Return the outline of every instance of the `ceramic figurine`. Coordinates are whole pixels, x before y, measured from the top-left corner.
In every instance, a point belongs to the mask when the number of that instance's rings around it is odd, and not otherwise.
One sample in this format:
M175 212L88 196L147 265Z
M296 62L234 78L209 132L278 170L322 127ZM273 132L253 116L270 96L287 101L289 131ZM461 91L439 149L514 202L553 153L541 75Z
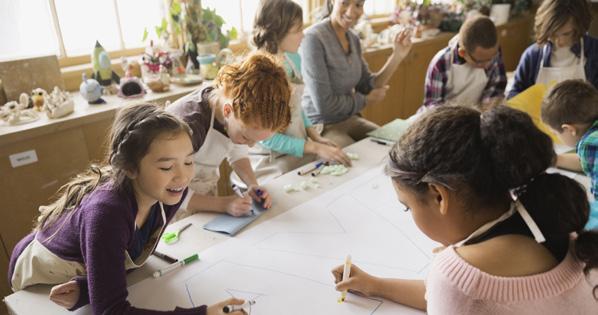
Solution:
M104 89L104 93L111 93L113 83L118 84L120 83L120 77L113 71L112 71L110 58L105 50L97 40L95 46L92 56L93 71L92 78L98 81L102 86L107 87Z
M5 121L10 125L22 124L34 121L39 118L38 114L32 109L27 109L29 101L27 94L21 94L19 104L15 101L10 101L0 108L0 118Z
M26 109L29 107L30 101L29 95L25 93L21 93L19 99L19 103L21 107L21 108Z
M120 81L120 85L118 93L118 96L124 98L136 98L141 97L146 94L146 92L140 79L133 75L134 71L132 64L128 62L126 58L122 57L121 60L121 64L125 73L125 77Z
M31 98L34 108L39 112L41 112L43 108L44 104L45 96L48 95L46 91L40 88L35 88L31 93Z
M106 102L101 98L103 92L103 88L96 79L88 79L85 73L83 73L82 78L82 82L80 86L80 93L83 98L88 101L89 104L101 104Z
M69 93L65 91L60 90L58 87L54 87L52 93L48 95L46 99L44 108L49 119L50 118L57 118L62 117L71 113L74 111L74 103Z

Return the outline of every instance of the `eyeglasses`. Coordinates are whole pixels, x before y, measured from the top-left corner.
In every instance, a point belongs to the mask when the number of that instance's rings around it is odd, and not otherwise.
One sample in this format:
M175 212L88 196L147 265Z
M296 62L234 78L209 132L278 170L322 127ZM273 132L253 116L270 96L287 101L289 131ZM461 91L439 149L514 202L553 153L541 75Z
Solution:
M472 54L468 51L466 49L466 52L469 57L473 63L479 66L484 66L494 61L498 55L498 51L491 59L487 60L478 60L472 56Z

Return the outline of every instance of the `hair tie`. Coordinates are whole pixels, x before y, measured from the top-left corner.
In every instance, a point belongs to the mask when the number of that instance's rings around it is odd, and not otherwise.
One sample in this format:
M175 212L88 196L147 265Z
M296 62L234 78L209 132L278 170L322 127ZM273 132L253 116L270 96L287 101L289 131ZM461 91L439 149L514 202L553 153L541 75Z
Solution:
M514 200L518 200L519 198L520 197L527 192L527 187L533 182L534 182L537 176L542 175L540 174L530 178L528 181L521 185L512 189L511 190L511 194Z

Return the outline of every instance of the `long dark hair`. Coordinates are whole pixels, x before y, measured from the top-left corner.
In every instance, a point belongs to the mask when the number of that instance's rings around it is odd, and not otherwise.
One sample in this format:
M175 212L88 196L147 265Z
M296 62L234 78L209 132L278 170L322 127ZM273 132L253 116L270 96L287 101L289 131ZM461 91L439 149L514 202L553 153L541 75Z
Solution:
M390 152L390 160L387 166L387 173L402 186L420 194L426 190L429 183L440 184L459 191L472 211L483 206L504 204L510 201L510 193L519 186L518 197L547 239L566 240L573 231L579 235L574 242L573 252L577 258L585 263L585 271L598 267L598 232L584 230L590 210L585 190L578 182L560 174L548 174L544 171L554 163L555 155L551 139L537 128L526 113L504 106L498 106L482 114L475 109L459 106L442 106L426 114L410 127Z
M162 133L170 133L175 134L183 132L190 136L192 132L188 125L183 121L153 104L140 104L121 109L114 122L111 130L109 144L109 153L102 165L91 165L88 170L78 175L59 189L56 200L49 205L40 207L40 213L35 225L35 230L41 230L51 225L60 217L73 211L77 208L86 195L102 184L111 181L115 189L124 194L132 193L132 184L126 173L130 171L136 171L142 158L146 155L153 140Z

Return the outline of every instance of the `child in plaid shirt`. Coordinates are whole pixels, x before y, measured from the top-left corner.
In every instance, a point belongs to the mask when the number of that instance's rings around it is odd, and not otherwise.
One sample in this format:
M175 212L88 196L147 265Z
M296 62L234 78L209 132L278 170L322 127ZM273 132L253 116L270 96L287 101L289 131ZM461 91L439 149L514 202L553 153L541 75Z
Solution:
M577 148L577 153L565 153L557 156L556 166L577 171L583 171L591 180L591 191L594 197L591 207L590 218L585 229L598 229L598 90L588 83L582 80L566 80L556 85L543 102L541 110L542 120L548 125L564 144Z
M470 18L463 24L458 35L451 39L448 46L437 53L431 61L426 74L424 100L423 105L419 111L449 102L459 105L471 105L486 108L498 103L504 98L504 93L507 82L506 74L497 38L497 33L494 23L488 18L484 16L476 16Z

